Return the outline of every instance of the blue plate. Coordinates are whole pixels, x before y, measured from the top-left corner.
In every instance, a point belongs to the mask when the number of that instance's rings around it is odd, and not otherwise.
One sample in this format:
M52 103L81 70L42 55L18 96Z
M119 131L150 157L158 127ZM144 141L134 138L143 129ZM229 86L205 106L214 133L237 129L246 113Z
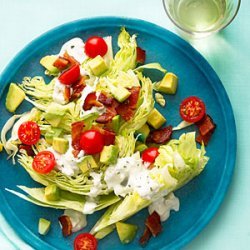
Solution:
M187 43L172 33L156 25L141 20L113 17L102 17L76 21L58 27L46 33L32 42L16 56L4 71L0 79L1 86L0 99L0 128L10 116L4 107L6 94L10 82L20 82L24 76L30 76L43 75L44 70L39 64L39 59L45 55L58 53L62 44L71 38L79 36L85 40L88 36L97 35L104 36L113 35L113 44L116 48L117 36L122 26L126 27L130 33L138 33L138 44L147 51L147 62L159 62L167 69L177 74L179 78L178 90L176 96L167 96L167 103L166 108L157 107L167 118L169 124L176 125L180 122L178 107L182 99L191 95L197 95L205 101L208 113L212 116L218 126L207 148L207 155L210 156L210 160L202 174L176 193L181 202L180 211L172 214L169 220L164 223L164 231L156 238L150 240L147 249L177 249L183 246L193 239L205 226L212 218L222 201L231 179L235 163L236 149L236 133L234 117L228 97L217 75L203 57ZM20 199L5 191L4 188L16 189L16 185L25 185L31 187L38 186L19 165L13 167L11 161L6 161L6 153L1 153L0 164L1 168L0 181L0 210L9 223L24 240L36 249L72 249L73 242L75 235L66 238L62 237L61 230L58 223L58 218L63 212L57 210L38 207ZM121 244L115 232L99 242L99 249L141 249L137 241L142 233L147 212L146 208L129 220L139 225L139 231L134 242L126 246ZM44 237L39 235L37 231L37 225L40 217L44 217L52 221L52 228L48 235ZM88 216L88 225L86 232L91 228L100 216L101 212L94 215ZM22 104L17 113L27 110L26 104ZM156 79L161 76L153 74L152 77ZM175 136L180 135L176 132Z

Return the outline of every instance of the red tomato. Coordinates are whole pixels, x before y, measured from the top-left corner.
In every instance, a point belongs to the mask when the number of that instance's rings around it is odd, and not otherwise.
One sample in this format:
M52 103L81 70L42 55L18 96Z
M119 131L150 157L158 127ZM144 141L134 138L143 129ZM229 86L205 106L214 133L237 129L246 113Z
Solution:
M21 124L18 130L18 137L23 144L28 145L33 145L37 143L40 138L40 133L41 135L40 129L37 123L32 121L28 121Z
M77 236L74 241L74 250L96 250L97 248L97 241L95 237L92 234L88 233L82 233Z
M80 76L80 68L78 64L77 64L73 66L67 70L62 73L58 78L58 79L61 83L66 85L70 85L76 82Z
M136 50L137 53L136 62L140 64L144 64L146 59L146 51L142 49L139 47L137 47Z
M99 55L102 56L103 56L107 53L108 47L105 41L102 37L97 36L93 36L89 38L88 38L85 44L85 51L86 55L90 57L90 58L94 58Z
M99 131L95 130L88 130L84 132L83 132L80 139L80 147L86 154L90 154L90 155L94 154L99 153L101 152L104 146L104 140L103 136Z
M35 156L32 165L33 169L37 172L41 174L46 174L53 170L56 164L55 158L53 153L49 151L41 151Z
M199 98L195 96L191 96L185 99L181 102L179 111L182 118L184 120L192 123L197 122L202 119L205 114L206 110L204 102Z
M153 163L158 155L159 155L158 148L154 147L151 147L143 151L142 156L142 160L145 162Z

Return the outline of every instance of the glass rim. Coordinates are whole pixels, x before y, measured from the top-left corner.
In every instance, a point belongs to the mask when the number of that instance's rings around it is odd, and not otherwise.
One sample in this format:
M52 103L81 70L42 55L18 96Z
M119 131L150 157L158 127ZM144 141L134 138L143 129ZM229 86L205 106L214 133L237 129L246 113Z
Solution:
M194 35L199 35L211 34L219 31L224 29L234 20L238 13L240 8L241 2L241 0L238 0L237 7L236 5L235 11L230 19L223 25L214 30L213 29L209 29L204 31L192 31L182 27L179 23L174 20L169 12L165 2L167 0L162 0L162 1L164 8L165 11L168 17L173 24L181 30L189 34Z

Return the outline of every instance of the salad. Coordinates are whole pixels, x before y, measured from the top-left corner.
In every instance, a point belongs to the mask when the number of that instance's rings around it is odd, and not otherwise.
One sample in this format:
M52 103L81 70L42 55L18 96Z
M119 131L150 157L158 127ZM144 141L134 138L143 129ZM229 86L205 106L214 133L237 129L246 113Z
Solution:
M15 165L16 161L25 169L32 179L44 186L40 188L18 186L23 192L5 189L17 196L39 206L64 210L58 219L65 237L79 231L74 242L74 250L97 249L98 242L116 229L122 244L127 244L133 240L139 225L130 224L125 221L144 208L148 207L149 215L145 220L145 229L139 243L145 245L151 236L156 237L162 230L162 222L168 219L171 210L179 211L179 200L173 193L202 172L209 159L205 154L205 146L209 141L216 127L211 117L207 114L205 104L199 97L191 96L182 101L179 111L182 122L176 126L166 125L166 118L155 108L155 101L162 106L169 105L165 100L166 95L175 95L179 79L174 73L168 72L157 62L145 63L147 52L137 45L136 35L130 35L123 27L118 37L118 51L115 55L112 46L112 37L91 36L85 42L80 38L74 38L65 43L57 55L48 55L39 60L46 73L51 79L47 84L42 76L24 77L21 84L11 83L6 99L6 108L13 114L23 101L31 103L34 108L22 114L14 114L2 128L0 150L4 148ZM83 231L88 222L86 216L103 209L107 209L89 233ZM194 132L184 133L177 139L172 138L174 132L194 124L198 127L198 135ZM154 82L143 74L146 69L156 70L162 73L162 80ZM53 225L45 218L39 218L39 233L45 235ZM11 130L10 137L6 134Z

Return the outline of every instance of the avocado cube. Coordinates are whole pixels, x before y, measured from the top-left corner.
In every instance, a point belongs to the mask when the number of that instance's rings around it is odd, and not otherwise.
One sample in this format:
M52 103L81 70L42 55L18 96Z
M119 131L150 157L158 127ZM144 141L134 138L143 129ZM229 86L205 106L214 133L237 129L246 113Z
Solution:
M147 145L142 143L143 144L140 144L136 145L135 150L135 152L139 151L140 153L144 151L144 150L148 148Z
M52 185L47 185L49 186L45 187L45 199L49 201L56 201L60 199L60 190L57 186L56 184L50 184Z
M115 145L110 145L108 146L104 146L103 150L101 151L100 158L100 162L107 165L111 164L115 164L116 163L119 151L118 147Z
M15 112L15 111L25 98L26 96L23 90L18 86L14 83L11 83L8 91L6 99L6 104L5 102L6 107L9 112Z
M58 67L57 69L54 65L53 67L53 65L56 60L57 60L57 56L53 55L49 55L44 57L40 60L40 64L44 67L51 73L55 74L59 73Z
M57 115L50 113L45 113L44 117L46 121L50 123L53 127L58 127L63 117L64 116Z
M46 235L48 232L50 228L51 224L51 222L50 221L43 218L40 218L39 221L38 226L38 230L39 234L44 235Z
M138 137L138 140L142 142L145 142L150 132L149 126L146 124L144 124L141 128L136 131L135 133Z
M116 134L119 130L120 124L120 115L115 115L117 116L113 117L111 124L112 128L112 129Z
M45 135L45 139L48 144L52 145L53 141L53 138L56 137L60 137L62 134L62 129L60 128L52 128L52 129L46 132Z
M153 128L158 129L166 122L166 120L162 114L156 109L154 108L151 112L148 117L147 123L153 127Z
M61 154L62 154L66 153L69 147L69 141L63 138L55 137L53 139L52 146L54 150Z
M98 167L98 166L92 155L87 155L89 156L84 157L83 161L79 163L77 163L78 167L81 169L82 173L86 173L87 172L91 169L97 169Z
M3 150L3 145L4 144L0 143L0 152L4 151Z
M125 88L123 87L113 87L111 90L111 92L115 99L120 102L124 102L131 94L132 93Z
M89 66L92 72L95 76L99 76L105 72L108 68L107 64L106 64L104 59L99 55L97 56L93 59L90 61L89 62Z
M120 240L122 244L127 244L131 242L134 238L136 234L138 227L135 225L122 222L117 222L116 225L117 232Z
M165 75L157 87L157 90L160 92L167 94L175 94L176 92L178 82L178 78L175 74L171 73L166 73Z

